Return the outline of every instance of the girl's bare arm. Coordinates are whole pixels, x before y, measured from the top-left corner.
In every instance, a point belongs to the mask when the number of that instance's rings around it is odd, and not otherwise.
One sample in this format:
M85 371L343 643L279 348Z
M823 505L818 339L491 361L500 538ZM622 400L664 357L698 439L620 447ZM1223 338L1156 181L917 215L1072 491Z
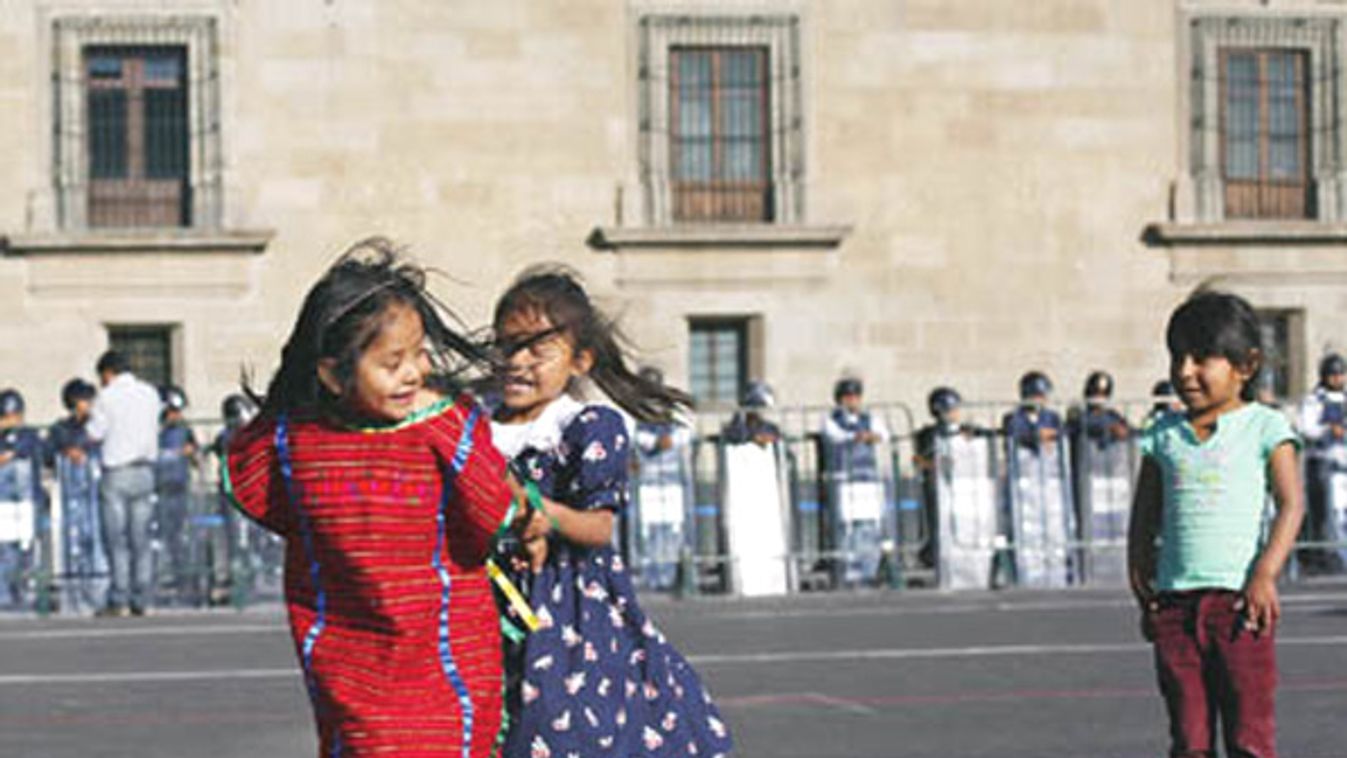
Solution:
M1246 614L1255 629L1264 630L1274 627L1280 617L1280 604L1275 582L1292 550L1304 516L1304 505L1296 450L1294 444L1284 443L1274 450L1269 461L1277 512L1272 524L1268 540L1256 563L1245 588Z
M1163 496L1159 464L1148 456L1143 458L1134 496L1128 535L1128 573L1130 586L1138 604L1145 608L1153 598L1156 560L1155 542L1159 532Z
M546 497L540 497L542 511L533 513L528 521L521 523L521 538L528 541L545 536L550 531L555 531L567 540L585 547L599 547L611 543L614 525L614 513L608 509L578 510ZM508 475L508 482L521 502L526 500L526 491L513 475Z

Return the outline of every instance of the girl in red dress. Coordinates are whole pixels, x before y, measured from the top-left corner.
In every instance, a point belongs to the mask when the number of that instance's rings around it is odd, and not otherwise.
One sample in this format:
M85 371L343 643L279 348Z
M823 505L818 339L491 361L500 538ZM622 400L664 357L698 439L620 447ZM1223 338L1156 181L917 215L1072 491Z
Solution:
M527 521L511 519L513 493L504 460L491 443L490 426L473 401L453 389L455 377L482 359L474 345L444 325L437 302L425 291L423 270L399 261L389 242L366 240L342 257L309 292L262 404L261 416L235 436L222 472L237 508L286 539L285 593L292 635L313 707L322 756L488 756L496 744L501 725L502 691L500 624L483 564L494 538Z

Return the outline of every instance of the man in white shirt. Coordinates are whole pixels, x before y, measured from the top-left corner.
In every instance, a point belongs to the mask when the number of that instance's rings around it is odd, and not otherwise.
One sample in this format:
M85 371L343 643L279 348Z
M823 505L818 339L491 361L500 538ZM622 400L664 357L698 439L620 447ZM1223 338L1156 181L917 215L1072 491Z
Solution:
M101 441L103 474L100 486L102 524L111 577L106 607L99 615L120 616L131 614L144 615L151 588L151 562L149 527L154 511L154 463L158 454L158 438L161 401L157 390L131 373L125 355L111 350L101 356L96 366L103 388L94 403L87 429L90 440Z

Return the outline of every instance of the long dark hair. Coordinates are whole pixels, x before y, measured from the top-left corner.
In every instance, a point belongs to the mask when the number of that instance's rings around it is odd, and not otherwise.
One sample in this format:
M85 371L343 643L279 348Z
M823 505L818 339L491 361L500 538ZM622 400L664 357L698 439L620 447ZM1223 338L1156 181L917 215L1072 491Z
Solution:
M591 351L594 361L589 376L608 397L638 420L652 423L667 422L681 409L690 410L695 403L688 393L632 370L625 345L630 345L615 322L595 307L583 287L579 275L567 267L557 264L542 264L524 270L496 304L492 324L498 332L506 319L513 314L532 311L546 316L549 322L569 336L575 351Z
M308 292L292 331L282 351L280 367L261 398L244 381L244 391L260 405L262 414L272 416L298 410L336 410L340 396L334 395L317 378L320 359L335 359L334 373L341 384L343 397L353 389L357 361L384 327L388 308L398 304L414 309L423 321L432 368L428 384L447 393L458 390L463 372L489 365L485 348L449 327L445 320L459 323L450 310L426 290L426 270L404 259L400 248L384 237L372 237L357 242L344 252Z
M1232 365L1250 372L1250 377L1241 388L1241 399L1248 403L1256 399L1257 385L1263 362L1261 331L1257 314L1251 305L1240 296L1213 290L1200 290L1193 294L1172 313L1166 332L1166 343L1172 359L1178 360L1187 355L1197 359L1218 356L1226 358Z

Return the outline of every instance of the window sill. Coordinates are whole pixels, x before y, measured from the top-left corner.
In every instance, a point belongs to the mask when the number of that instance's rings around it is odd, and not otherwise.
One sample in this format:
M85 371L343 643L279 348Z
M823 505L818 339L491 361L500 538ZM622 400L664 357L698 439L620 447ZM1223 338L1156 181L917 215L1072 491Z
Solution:
M1347 243L1347 224L1302 220L1236 221L1212 223L1151 223L1143 231L1143 240L1148 244L1162 246L1187 245L1236 245L1283 244L1310 245Z
M195 254L261 254L275 235L275 230L229 230L209 231L187 230L136 230L118 231L108 230L76 233L24 234L0 237L0 252L5 256L41 256L56 255L174 253Z
M820 226L808 225L742 224L701 224L660 227L595 227L586 241L592 249L619 252L625 249L766 249L836 249L851 232L851 227L843 225Z

